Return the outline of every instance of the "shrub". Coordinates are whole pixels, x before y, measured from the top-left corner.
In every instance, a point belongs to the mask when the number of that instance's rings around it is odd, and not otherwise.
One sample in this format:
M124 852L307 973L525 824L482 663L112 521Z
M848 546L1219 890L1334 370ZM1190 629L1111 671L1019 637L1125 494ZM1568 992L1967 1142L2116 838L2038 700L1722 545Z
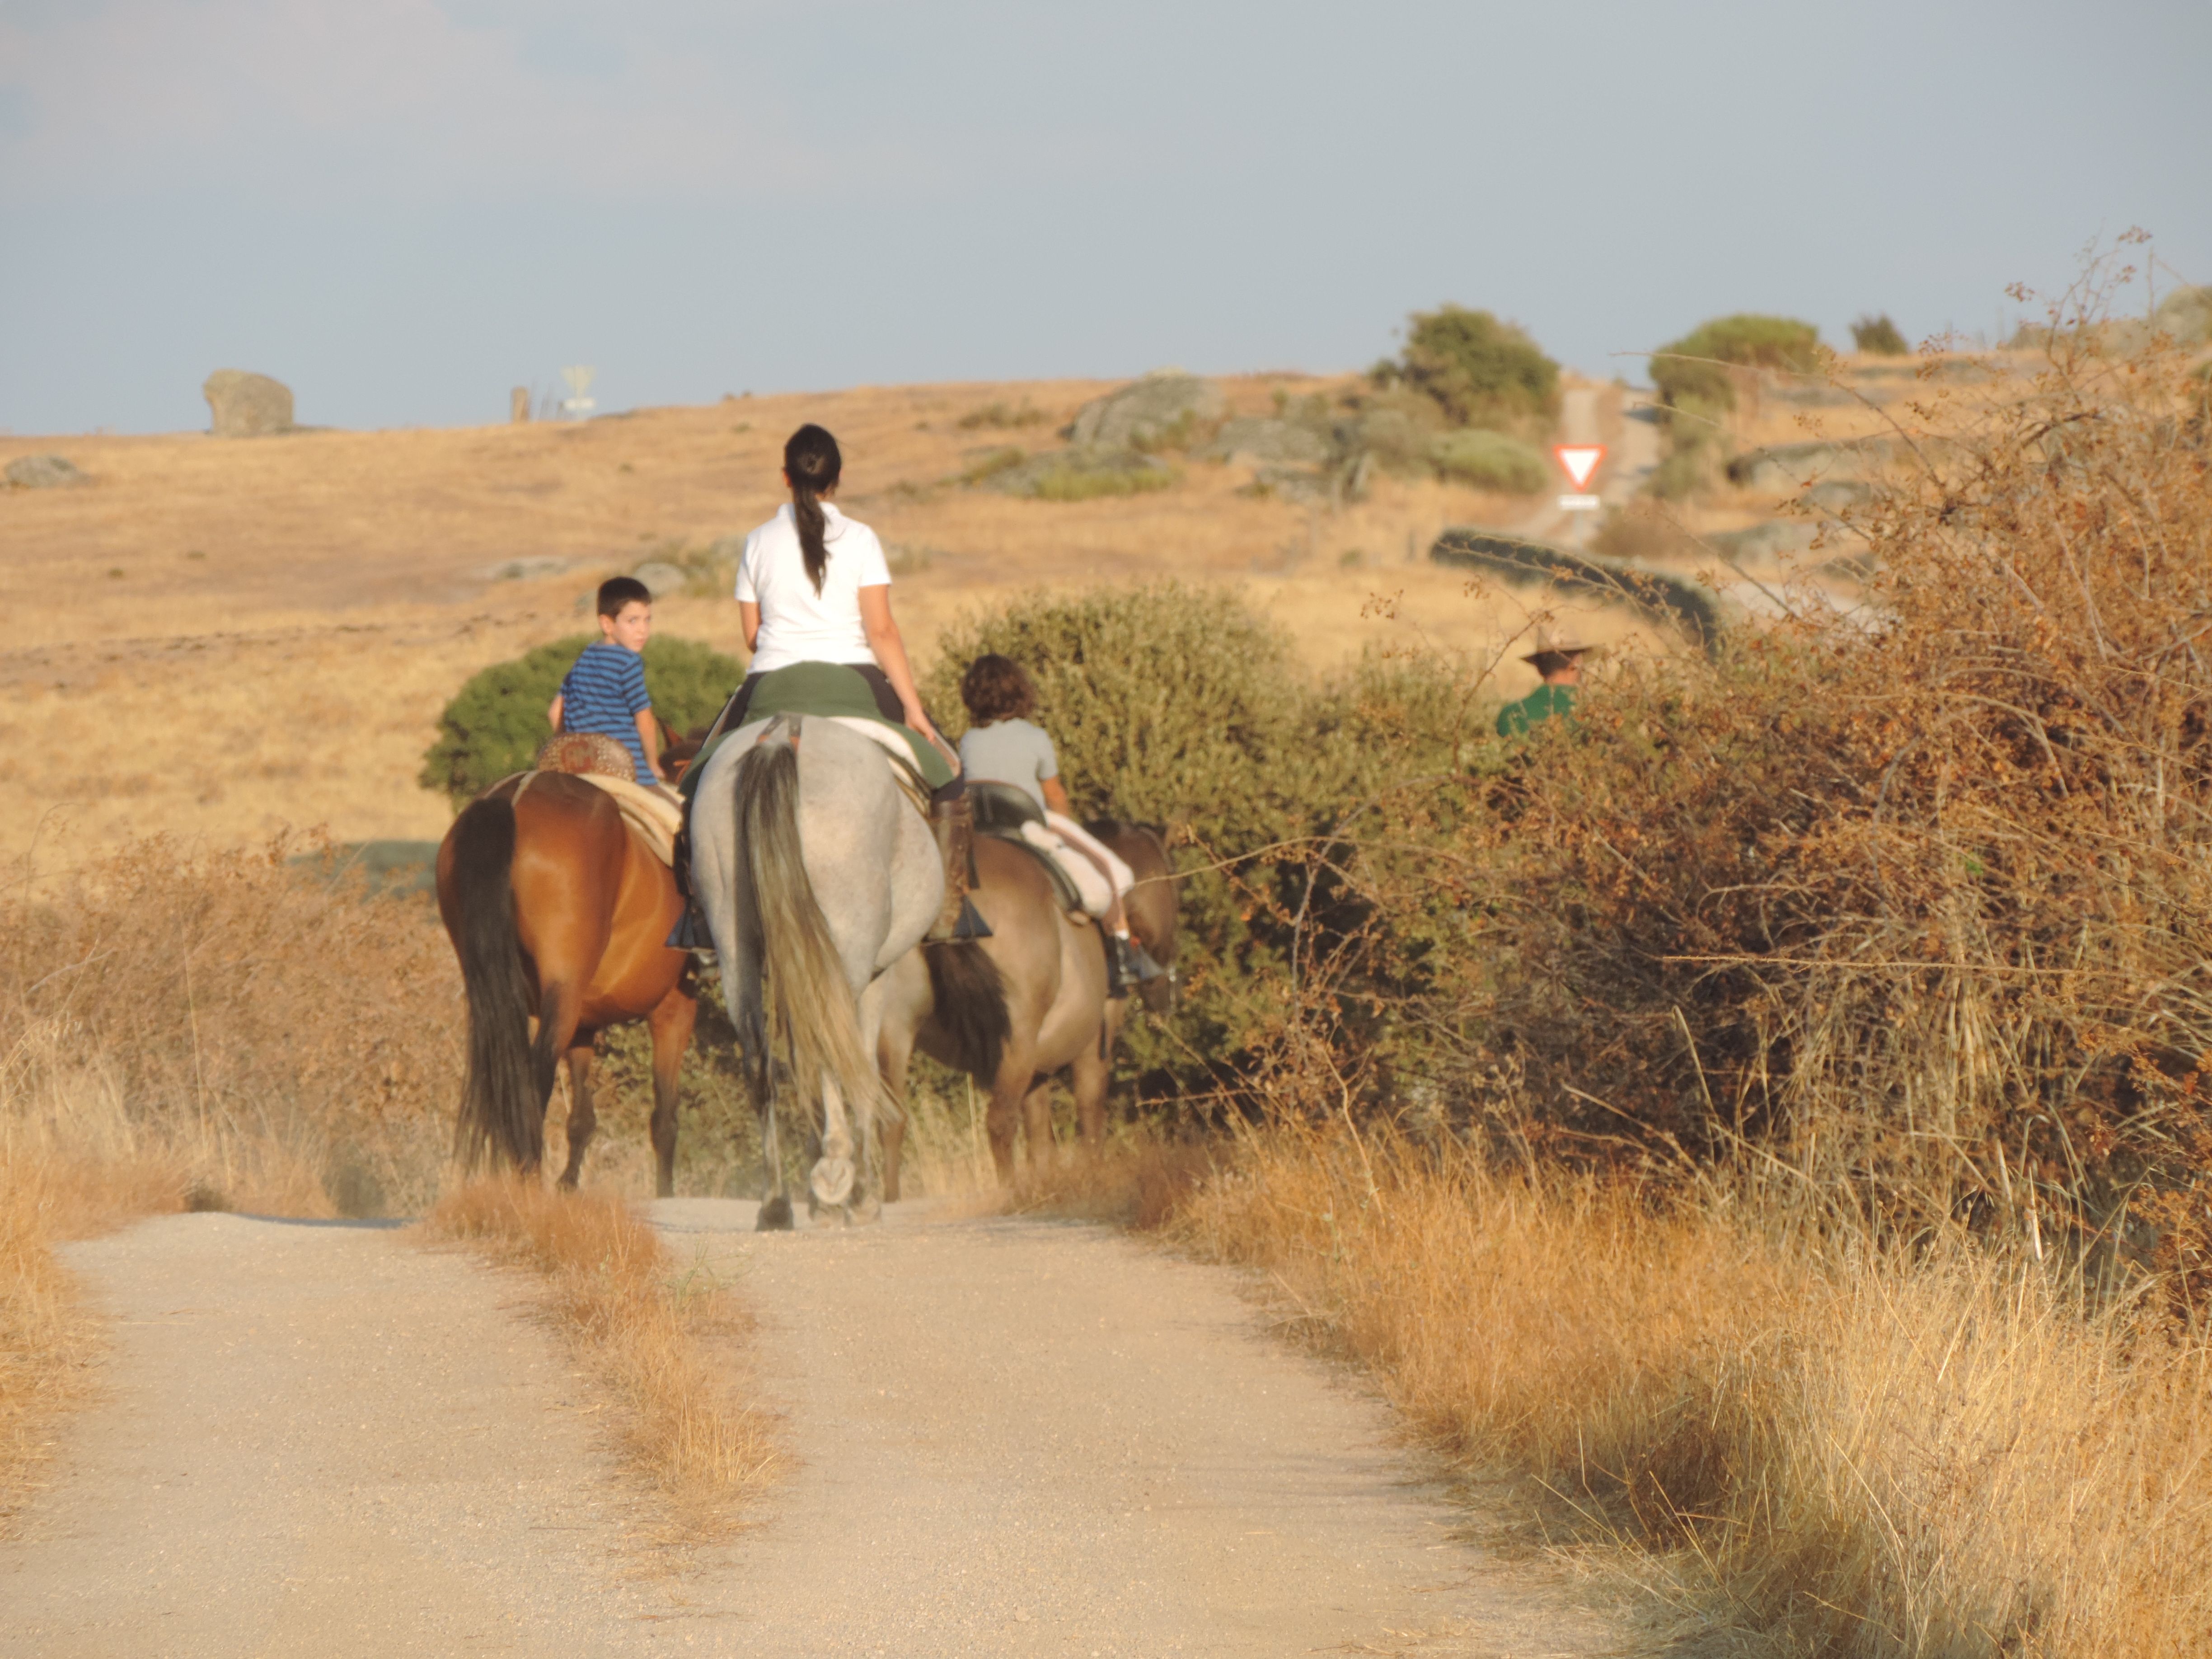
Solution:
M1607 508L1591 544L1594 551L1603 556L1626 561L1689 558L1699 552L1698 541L1662 510L1642 503L1626 509Z
M1017 409L1001 401L996 401L963 415L955 423L958 429L963 430L1016 428L1044 422L1048 418L1044 412L1035 408L1025 399Z
M1170 468L1068 465L1045 471L1036 479L1029 492L1035 499L1066 502L1146 493L1169 488L1179 481L1180 475Z
M1814 325L1786 318L1741 313L1706 322L1687 335L1654 353L1650 364L1653 380L1667 404L1699 407L1710 412L1735 408L1735 386L1727 366L1809 372L1817 366L1818 331Z
M1863 354L1887 356L1909 356L1911 349L1904 336L1887 313L1863 315L1850 325L1855 349Z
M1414 313L1401 370L1403 380L1433 399L1455 422L1463 425L1509 426L1555 416L1559 407L1559 368L1518 325L1499 321L1491 313L1447 304L1432 313Z
M527 768L551 732L545 714L566 673L592 637L578 635L532 650L520 657L482 671L467 681L440 716L440 736L427 752L418 781L422 787L445 792L457 807L504 775ZM644 653L647 683L656 715L667 726L679 734L714 718L744 675L743 663L701 642L670 636L650 638Z
M2158 304L2154 317L2154 325L2185 344L2197 344L2212 340L2212 287L2201 286L2177 289Z
M1205 1088L1232 1080L1247 1047L1273 1025L1296 930L1283 920L1300 912L1310 869L1304 838L1328 832L1340 815L1418 752L1430 766L1449 756L1458 686L1435 665L1370 662L1336 685L1315 685L1297 672L1286 637L1225 591L1167 584L1019 599L999 611L966 617L949 629L922 690L949 737L965 728L957 687L967 664L982 652L1000 652L1024 665L1038 689L1037 720L1053 735L1078 817L1109 816L1162 826L1184 851L1182 969L1187 994L1176 1041L1142 1028L1133 1033L1127 1064L1168 1087Z
M1533 445L1504 433L1476 428L1438 434L1428 446L1429 457L1441 475L1458 482L1504 493L1529 495L1541 492L1551 480L1546 457Z
M2175 350L2107 363L2091 328L2069 331L2047 369L1910 436L1931 465L1877 495L1860 520L1874 563L1863 609L1723 639L1713 655L1620 661L1587 688L1574 726L1540 731L1525 762L1486 755L1474 782L1402 791L1340 866L1367 908L1339 966L1305 981L1345 1006L1396 986L1381 1043L1352 1041L1333 1009L1296 1040L1331 1044L1337 1071L1397 1107L1424 1097L1474 1118L1510 1095L1592 1157L1732 1158L1756 1141L1826 1196L1896 1227L1977 1224L2046 1245L2142 1253L2212 1282L2212 1231L2202 1190L2212 1147L2199 1060L2212 1047L2201 966L2212 954L2212 667L2189 646L2212 599L2212 454L2186 408L2185 359Z
M1026 458L1018 448L995 451L963 473L963 482L1013 495L1063 502L1145 493L1171 487L1182 476L1167 465L1138 451L1107 452L1063 450Z

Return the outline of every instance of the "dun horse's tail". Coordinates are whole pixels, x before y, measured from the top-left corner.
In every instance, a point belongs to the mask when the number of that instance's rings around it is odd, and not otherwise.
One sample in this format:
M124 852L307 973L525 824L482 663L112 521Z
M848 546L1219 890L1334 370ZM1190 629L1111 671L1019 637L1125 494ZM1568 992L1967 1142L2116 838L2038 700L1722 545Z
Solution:
M467 1070L456 1134L456 1153L470 1169L477 1167L494 1151L520 1169L535 1169L543 1158L544 1088L529 1036L530 997L516 926L510 877L516 841L516 817L510 800L477 799L464 809L454 824L453 876L459 923L456 938L469 1015Z
M757 1099L766 1099L772 1050L781 1046L790 1054L793 1075L809 1094L824 1074L834 1079L858 1123L894 1110L861 1040L856 1001L804 865L798 825L798 750L787 742L756 746L738 768L736 788L738 914L758 931L751 957L765 969L766 998L758 982L741 987L737 1022Z
M1004 980L997 966L979 945L966 941L925 945L923 954L931 981L935 1024L949 1040L956 1067L988 1085L996 1078L1012 1032Z

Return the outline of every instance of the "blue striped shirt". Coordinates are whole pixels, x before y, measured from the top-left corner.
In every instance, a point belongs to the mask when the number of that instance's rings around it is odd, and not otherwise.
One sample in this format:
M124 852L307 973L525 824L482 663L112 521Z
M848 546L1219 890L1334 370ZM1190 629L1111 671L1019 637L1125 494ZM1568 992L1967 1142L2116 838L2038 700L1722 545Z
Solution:
M648 765L635 716L650 707L641 656L612 642L604 641L586 646L562 683L562 727L566 732L600 733L623 742L631 753L639 781L650 783L655 776Z

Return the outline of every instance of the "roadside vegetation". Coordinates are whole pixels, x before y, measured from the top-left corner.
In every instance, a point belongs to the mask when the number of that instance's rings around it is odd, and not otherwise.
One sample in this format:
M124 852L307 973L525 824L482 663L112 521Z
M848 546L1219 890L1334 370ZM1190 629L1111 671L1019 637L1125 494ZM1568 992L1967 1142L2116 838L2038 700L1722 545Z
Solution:
M1613 663L1588 687L1579 720L1512 746L1469 742L1441 688L1464 665L1392 663L1394 756L1254 859L1211 842L1189 857L1231 892L1253 994L1236 1066L1203 1102L1217 1134L1136 1134L1118 1195L1055 1170L1024 1201L1112 1206L1200 1255L1262 1269L1289 1328L1370 1368L1418 1431L1461 1466L1485 1512L1504 1495L1510 1531L1595 1556L1643 1588L1688 1632L1749 1654L2146 1656L2212 1649L2212 1362L2204 1306L2212 1273L2212 996L2209 996L2212 683L2195 642L2212 607L2212 500L2203 381L2179 349L2106 357L2094 288L2053 319L2051 358L1967 407L1932 391L1895 437L1923 465L1852 515L1872 546L1871 605L1847 617L1791 589L1792 617L1712 653ZM1310 704L1291 743L1310 762L1329 750Z
M709 1269L684 1273L656 1233L617 1194L552 1193L542 1182L503 1178L475 1181L441 1200L425 1220L429 1237L469 1246L495 1262L526 1268L542 1277L554 1325L578 1358L625 1407L625 1438L630 1453L676 1504L682 1541L696 1543L723 1534L738 1522L734 1503L772 1480L781 1462L768 1420L743 1401L739 1384L702 1346L706 1337L733 1346L750 1335L750 1324Z

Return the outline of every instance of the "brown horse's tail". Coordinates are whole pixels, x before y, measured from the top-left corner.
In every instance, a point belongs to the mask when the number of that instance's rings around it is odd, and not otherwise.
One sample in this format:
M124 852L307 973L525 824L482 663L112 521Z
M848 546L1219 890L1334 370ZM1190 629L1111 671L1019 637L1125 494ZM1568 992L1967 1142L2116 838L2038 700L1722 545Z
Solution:
M494 1150L519 1169L535 1169L543 1158L544 1109L551 1087L551 1068L532 1049L529 1036L530 995L516 925L510 877L516 842L516 817L511 800L494 799L475 800L462 811L453 829L453 879L459 920L456 938L469 1015L467 1070L456 1133L455 1153L473 1170Z
M802 1090L810 1093L824 1075L833 1079L859 1123L896 1112L861 1040L856 1001L804 864L797 819L799 779L797 750L787 742L757 745L738 769L735 809L740 855L737 874L738 914L758 929L753 958L764 971L740 988L736 1024L757 1074L757 1098L764 1098L771 1047L785 1048Z
M956 1068L987 1084L996 1079L1012 1030L1004 980L997 966L979 945L967 941L928 945L922 949L931 982L935 1024L949 1041Z

